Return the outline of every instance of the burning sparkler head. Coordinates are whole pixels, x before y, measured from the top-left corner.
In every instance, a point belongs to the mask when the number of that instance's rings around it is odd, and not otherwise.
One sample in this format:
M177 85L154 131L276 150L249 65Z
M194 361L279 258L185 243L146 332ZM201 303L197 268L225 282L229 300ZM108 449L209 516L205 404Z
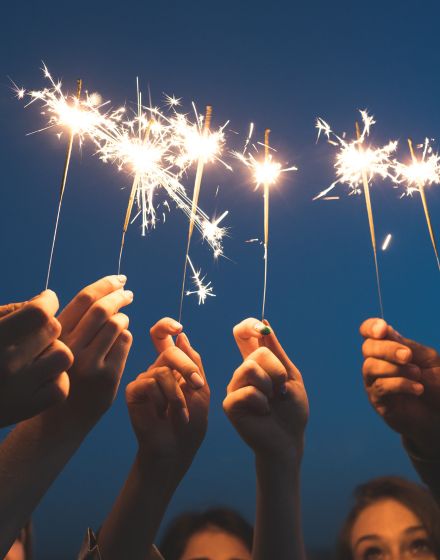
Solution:
M397 147L397 141L391 141L382 147L374 147L364 143L370 132L370 127L375 123L374 118L365 111L360 111L363 123L363 130L358 132L358 137L350 142L334 133L328 123L322 119L317 119L318 138L322 133L326 136L329 143L339 148L334 166L336 171L336 181L328 188L317 195L315 199L323 197L338 184L348 184L351 194L360 194L364 175L369 183L376 175L384 179L392 176L392 165L391 156Z
M395 171L395 182L404 186L408 195L412 195L414 191L436 184L440 184L440 158L439 154L434 152L431 145L430 141L427 137L423 143L417 147L422 150L421 157L417 158L410 141L410 147L412 158L410 162L406 163L395 161L394 169Z

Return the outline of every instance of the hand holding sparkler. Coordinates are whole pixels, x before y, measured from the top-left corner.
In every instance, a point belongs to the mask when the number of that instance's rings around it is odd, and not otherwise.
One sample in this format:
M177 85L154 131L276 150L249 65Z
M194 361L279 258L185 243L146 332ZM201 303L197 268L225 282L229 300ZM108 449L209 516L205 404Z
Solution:
M127 386L126 399L132 425L138 441L138 451L129 475L111 511L99 532L98 545L102 556L110 560L125 558L149 558L152 546L168 504L181 480L190 466L204 438L207 427L210 393L200 356L192 347L180 324L170 318L163 318L153 326L150 332L153 343L158 353L156 361L134 381Z
M256 560L271 558L286 560L305 558L301 527L299 475L304 446L304 434L309 414L308 400L301 374L289 358L267 322L262 323L253 317L243 321L234 328L234 337L244 360L234 373L227 389L227 396L223 403L223 409L239 435L255 454L257 481L257 508L253 555Z
M362 350L364 358L363 373L365 388L370 402L376 411L392 429L402 435L407 446L416 456L428 461L434 459L438 461L440 454L440 357L436 350L401 336L383 320L376 318L369 318L361 325L360 332L364 339Z
M61 325L55 317L59 304L55 293L48 290L29 301L0 306L0 427L14 424L36 415L46 409L65 400L69 392L69 378L66 371L72 365L73 355L69 348L58 339L61 332Z

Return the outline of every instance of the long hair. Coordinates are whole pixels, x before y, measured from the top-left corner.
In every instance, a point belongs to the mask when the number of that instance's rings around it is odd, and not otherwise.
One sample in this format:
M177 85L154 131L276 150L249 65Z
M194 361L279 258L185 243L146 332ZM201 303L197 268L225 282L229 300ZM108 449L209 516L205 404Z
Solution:
M399 477L389 476L374 479L357 487L354 493L355 502L345 521L339 536L336 553L337 560L353 560L351 548L351 535L354 524L363 510L378 501L386 499L392 499L399 502L413 512L420 520L428 535L429 541L436 558L440 560L440 509L429 492L422 486Z
M239 514L232 510L224 508L215 508L202 512L186 512L179 516L169 525L161 542L160 547L161 554L168 560L179 560L183 554L189 540L193 535L206 529L215 528L230 534L239 539L246 547L252 553L253 530L252 526Z

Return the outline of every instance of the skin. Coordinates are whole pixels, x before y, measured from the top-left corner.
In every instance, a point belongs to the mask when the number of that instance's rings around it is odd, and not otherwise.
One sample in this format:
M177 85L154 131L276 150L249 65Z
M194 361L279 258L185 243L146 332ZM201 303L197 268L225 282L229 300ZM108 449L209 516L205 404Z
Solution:
M73 363L73 355L70 349L58 339L62 329L60 322L54 317L59 305L57 295L49 289L27 302L17 303L0 306L0 427L10 425L33 416L66 399L69 391L69 378L66 372Z
M251 560L251 554L241 540L230 534L213 527L199 532L193 535L188 541L183 554L180 560Z
M6 556L4 560L26 560L25 551L22 543L18 540L14 542L14 543Z
M398 501L391 499L384 499L371 504L360 513L353 526L350 540L353 558L355 560L401 560L405 559L436 560L430 548L426 531L423 527L419 518L409 509Z
M419 454L425 458L440 459L440 356L436 350L403 337L382 319L373 318L367 320L361 325L360 332L364 339L362 350L364 358L362 370L365 388L372 406L390 427L403 436L404 440Z
M223 403L224 411L243 440L254 451L257 477L257 504L256 525L252 559L257 560L273 559L288 560L305 558L301 524L299 488L300 484L300 467L304 446L304 433L309 413L308 400L301 374L289 358L272 330L270 334L264 335L269 325L266 320L263 324L254 318L248 318L234 328L234 337L244 361L236 370L227 388L227 395Z
M209 388L200 356L192 347L187 336L182 331L182 325L170 318L164 318L155 324L150 331L151 338L158 355L153 364L126 388L126 399L132 425L138 441L138 451L128 477L111 511L99 532L98 543L102 557L108 560L127 558L131 560L144 560L151 551L153 542L166 509L178 485L190 466L205 436L207 425L210 395Z
M118 310L132 302L133 296L130 292L124 291L125 277L108 276L83 289L66 307L58 317L62 330L61 336L65 344L69 346L74 355L74 362L68 371L70 386L69 395L64 401L21 423L9 434L0 447L0 558L7 553L20 529L31 516L32 512L65 465L79 447L90 430L110 406L117 391L131 345L132 337L128 330L128 318Z

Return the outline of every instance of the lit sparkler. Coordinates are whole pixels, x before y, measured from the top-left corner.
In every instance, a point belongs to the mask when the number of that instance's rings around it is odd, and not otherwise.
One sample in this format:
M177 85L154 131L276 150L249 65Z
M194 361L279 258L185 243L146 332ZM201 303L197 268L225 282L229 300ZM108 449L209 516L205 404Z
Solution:
M422 154L420 159L417 158L413 145L412 140L408 139L409 146L412 162L407 164L395 161L396 182L405 186L407 194L411 196L415 192L419 192L421 199L431 241L434 251L438 268L440 269L440 264L436 240L427 203L425 189L435 184L440 184L440 157L438 153L434 153L428 137L420 147L422 148Z
M95 138L100 137L108 129L114 128L121 116L121 110L110 113L103 113L101 108L108 104L102 102L99 94L94 93L89 95L86 91L85 99L81 99L82 81L78 79L76 95L72 96L63 92L61 81L55 82L46 65L43 64L44 77L49 80L50 86L40 90L27 90L23 88L19 88L14 84L15 92L18 99L28 99L26 107L37 102L42 105L42 114L48 118L47 125L34 132L39 132L55 128L60 138L65 130L68 136L65 161L61 181L59 199L46 280L46 290L49 283L61 209L67 180L74 140L77 136L80 146L86 137Z
M205 164L214 159L219 159L218 157L224 137L222 128L214 133L210 132L212 113L212 106L207 106L202 130L200 127L200 121L197 117L197 125L192 127L183 124L182 119L177 119L178 128L184 149L180 161L181 167L186 167L194 161L197 161L197 168L193 192L185 258L182 282L180 303L179 310L179 322L181 322L187 270L187 264L191 262L189 259L189 253L196 215ZM221 234L215 223L211 223L207 222L202 230L203 235L209 235L209 238L214 239Z
M381 314L383 318L382 296L378 263L376 239L369 184L377 175L383 179L393 177L390 170L391 162L391 154L397 149L397 141L390 141L387 145L380 147L365 146L365 141L369 135L371 126L375 123L374 117L369 115L366 111L360 111L363 123L363 132L356 121L356 139L350 142L335 134L328 123L321 118L317 119L316 126L318 130L318 140L321 134L325 135L329 143L340 148L336 158L335 169L337 178L329 187L317 195L314 200L325 197L337 184L347 184L350 190L349 194L359 194L364 190L376 274L376 278Z
M201 270L196 270L189 256L187 256L187 259L193 274L192 278L196 288L196 290L192 291L187 291L186 294L187 295L197 294L199 299L199 305L204 304L208 296L215 297L215 295L213 292L213 287L211 286L211 282L204 284L205 276L201 278Z
M267 287L268 257L269 229L269 199L270 187L276 183L282 173L298 170L293 166L284 169L279 162L274 161L270 152L269 138L270 130L266 128L263 147L264 147L264 158L262 161L258 160L251 154L246 154L246 148L250 141L254 128L252 123L250 129L243 152L234 152L234 155L245 165L251 169L256 190L263 185L264 209L264 259L265 263L264 268L263 296L262 307L262 320L265 316L265 310ZM254 144L254 149L257 150Z
M125 236L129 224L133 206L136 200L139 211L142 217L142 234L156 225L156 210L154 202L154 195L158 189L164 189L167 194L190 220L191 232L196 227L211 247L216 257L223 253L222 238L226 230L211 221L198 205L198 194L190 200L180 180L193 160L196 148L191 145L190 138L195 138L192 130L195 126L174 109L180 101L173 97L167 97L167 103L174 111L172 116L168 117L156 107L143 107L142 96L137 83L137 111L133 120L124 122L123 125L98 141L98 154L104 162L113 162L120 169L134 175L125 219L119 256L119 271L120 269ZM203 159L211 157L211 152L204 152ZM212 157L219 148L212 151ZM199 140L198 145L204 146Z

